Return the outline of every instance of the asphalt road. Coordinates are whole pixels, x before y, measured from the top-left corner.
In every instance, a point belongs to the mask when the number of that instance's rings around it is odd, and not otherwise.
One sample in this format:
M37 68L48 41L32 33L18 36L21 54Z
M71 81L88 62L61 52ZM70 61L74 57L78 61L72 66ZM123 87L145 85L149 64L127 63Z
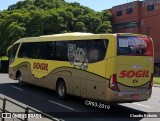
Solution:
M126 103L122 104L112 105L105 104L105 108L101 108L89 105L88 101L90 101L95 102L95 101L84 99L79 98L74 96L69 96L67 100L61 100L57 98L55 91L50 90L35 86L31 85L29 85L25 87L21 87L16 83L18 82L10 79L9 79L7 74L0 74L0 97L9 99L20 104L25 107L28 106L38 110L39 111L45 112L52 116L59 117L64 120L70 121L73 120L80 120L78 121L87 120L95 121L116 120L133 120L140 121L138 120L147 121L153 120L155 121L160 119L158 118L145 118L140 116L142 114L155 114L160 116L160 87L158 86L154 86L153 88L153 92L151 98L147 101L132 103ZM23 112L24 110L18 107L8 103L6 108L12 112ZM139 115L140 117L134 118L128 118L131 114L135 115ZM123 117L126 113L126 118L122 117L119 116L123 115ZM2 105L1 101L0 103L0 107ZM98 104L101 102L97 102Z

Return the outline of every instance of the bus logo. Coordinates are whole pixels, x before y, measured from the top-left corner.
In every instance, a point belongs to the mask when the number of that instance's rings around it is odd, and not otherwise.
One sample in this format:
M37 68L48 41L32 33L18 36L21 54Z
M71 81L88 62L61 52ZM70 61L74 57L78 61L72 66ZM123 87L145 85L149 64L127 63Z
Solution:
M33 69L36 69L48 71L48 64L46 63L40 63L34 62L33 65Z
M144 71L140 70L136 70L138 71L132 70L128 71L124 70L120 72L120 76L118 77L122 78L127 77L129 78L134 77L149 77L149 70L142 70Z

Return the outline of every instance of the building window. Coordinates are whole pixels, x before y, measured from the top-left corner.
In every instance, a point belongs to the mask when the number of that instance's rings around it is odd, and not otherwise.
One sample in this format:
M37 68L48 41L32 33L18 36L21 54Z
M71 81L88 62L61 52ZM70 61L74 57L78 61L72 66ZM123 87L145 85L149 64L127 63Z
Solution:
M132 12L132 8L128 8L127 10L126 8L126 14L131 14Z
M119 30L123 29L132 28L140 27L141 23L136 21L131 21L133 22L127 22L118 24L114 24L113 27L114 30Z
M148 5L147 7L147 11L153 11L154 9L154 5Z
M122 16L122 10L118 11L117 12L117 16Z

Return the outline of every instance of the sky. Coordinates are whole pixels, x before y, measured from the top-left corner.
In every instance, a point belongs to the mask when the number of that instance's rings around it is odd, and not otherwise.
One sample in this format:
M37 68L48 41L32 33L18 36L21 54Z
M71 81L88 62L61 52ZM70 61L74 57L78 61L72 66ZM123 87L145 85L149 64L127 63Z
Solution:
M84 6L86 6L96 11L99 11L107 9L112 8L112 6L121 5L119 4L124 4L124 3L133 1L135 0L64 0L67 2L77 2ZM19 0L1 0L0 3L0 10L2 11L8 8L8 6L12 5L18 2L19 1L21 1ZM24 0L21 0L22 1Z

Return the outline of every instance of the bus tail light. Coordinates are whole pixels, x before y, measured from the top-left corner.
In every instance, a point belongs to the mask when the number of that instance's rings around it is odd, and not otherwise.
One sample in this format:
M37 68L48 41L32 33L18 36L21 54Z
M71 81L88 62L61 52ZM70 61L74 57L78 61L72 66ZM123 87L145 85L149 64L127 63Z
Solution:
M150 81L149 85L148 90L152 88L153 84L153 74L152 72Z
M117 83L117 79L116 74L114 74L110 77L109 88L110 88L115 91L119 91L119 89Z

